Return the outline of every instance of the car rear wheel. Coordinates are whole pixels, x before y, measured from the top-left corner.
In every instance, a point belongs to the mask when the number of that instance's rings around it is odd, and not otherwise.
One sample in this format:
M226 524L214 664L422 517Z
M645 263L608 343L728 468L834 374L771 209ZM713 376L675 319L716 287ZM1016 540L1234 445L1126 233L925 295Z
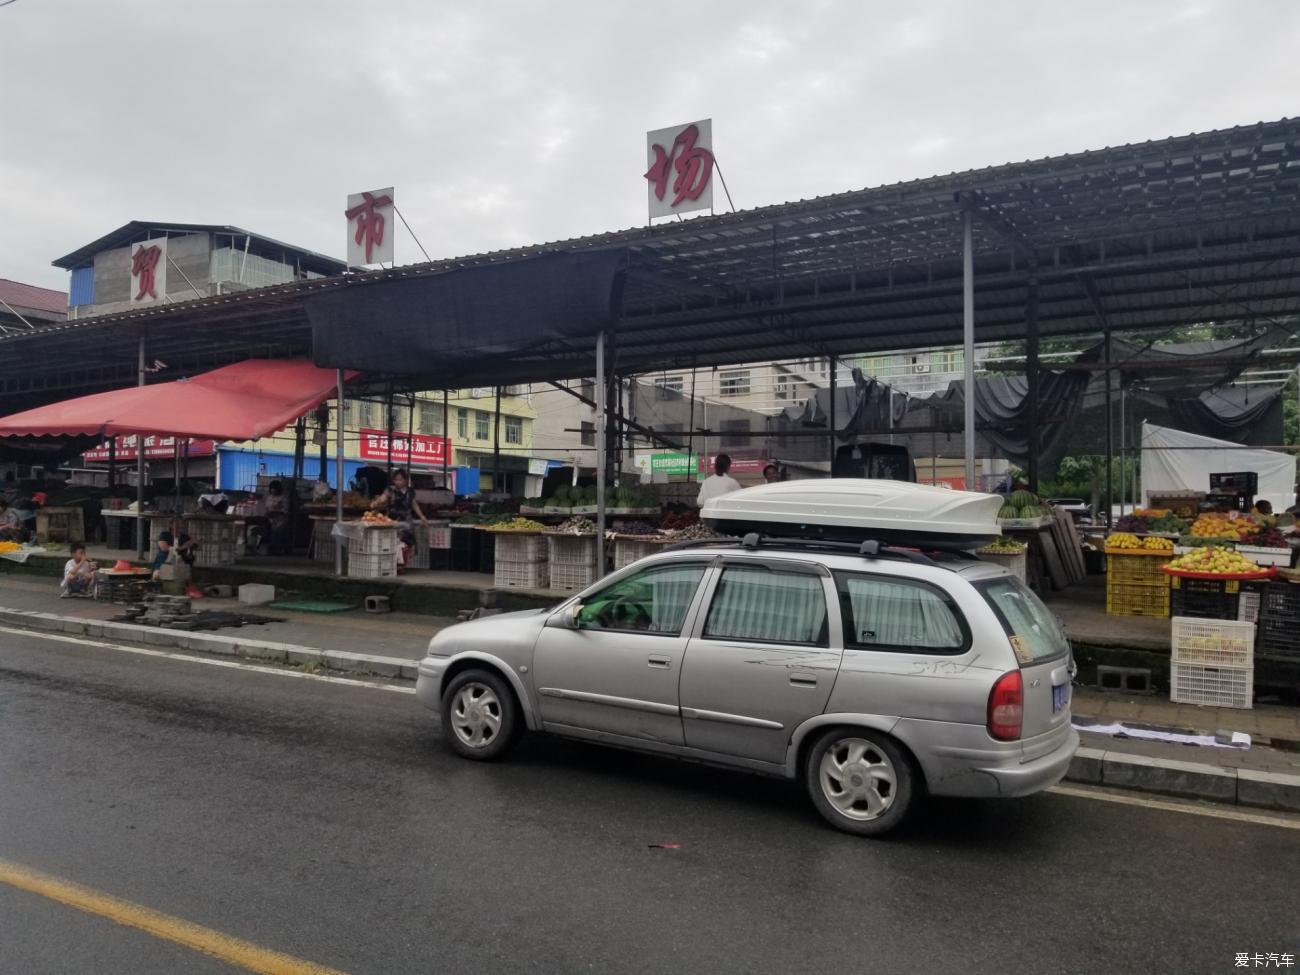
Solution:
M502 757L514 744L522 730L521 718L516 700L510 688L499 675L487 670L474 669L461 672L450 681L442 696L441 711L443 735L453 750L463 757L488 762Z
M915 776L911 762L901 747L885 736L869 730L840 728L827 731L814 742L808 752L805 767L806 784L813 803L825 819L838 829L861 836L880 836L897 827L907 815L915 795Z

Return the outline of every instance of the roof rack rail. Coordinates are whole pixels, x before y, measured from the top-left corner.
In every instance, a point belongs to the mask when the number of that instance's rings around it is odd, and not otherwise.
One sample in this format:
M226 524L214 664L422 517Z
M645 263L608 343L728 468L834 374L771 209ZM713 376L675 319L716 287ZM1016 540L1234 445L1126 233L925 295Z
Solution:
M836 540L761 535L757 533L749 533L741 538L727 537L708 539L692 539L667 546L665 551L674 551L707 546L736 546L755 551L764 546L785 549L837 552L860 555L868 559L886 558L939 567L944 565L921 550L898 546L873 539L856 542ZM934 548L933 550L946 556L970 560L976 558L968 552L955 548Z

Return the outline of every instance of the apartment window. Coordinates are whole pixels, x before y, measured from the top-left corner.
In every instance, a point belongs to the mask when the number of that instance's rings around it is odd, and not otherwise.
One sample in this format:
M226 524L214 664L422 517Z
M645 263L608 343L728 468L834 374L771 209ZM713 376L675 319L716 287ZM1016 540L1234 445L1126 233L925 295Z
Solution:
M665 376L655 380L656 396L658 400L664 401L680 399L683 394L684 384L682 375Z
M738 420L723 420L720 425L722 445L729 447L748 446L750 428L748 419L740 419Z
M488 440L490 437L490 424L491 414L484 411L475 411L475 439L480 440Z
M504 416L503 421L504 441L508 444L518 445L523 443L522 428L523 424L521 418L517 416Z
M935 353L936 370L942 372L947 373L960 372L963 368L963 354L961 350L948 349Z
M441 405L428 401L419 401L419 428L421 433L427 435L442 435L443 431L442 424L443 418Z
M359 425L364 428L374 429L376 425L376 404L366 401L359 401Z
M595 446L596 439L594 423L589 421L580 421L580 433L581 443L585 446Z
M720 389L720 397L736 397L749 395L751 391L750 370L727 370L719 373Z
M464 408L457 408L457 435L460 440L468 440L468 419L469 411Z

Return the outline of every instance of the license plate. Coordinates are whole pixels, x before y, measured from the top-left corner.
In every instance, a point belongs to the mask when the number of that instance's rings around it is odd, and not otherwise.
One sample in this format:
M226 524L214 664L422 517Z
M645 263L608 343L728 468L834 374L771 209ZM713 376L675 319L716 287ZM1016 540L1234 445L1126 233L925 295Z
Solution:
M1061 685L1054 685L1052 689L1052 704L1053 714L1057 713L1069 705L1070 697L1070 684L1066 683Z

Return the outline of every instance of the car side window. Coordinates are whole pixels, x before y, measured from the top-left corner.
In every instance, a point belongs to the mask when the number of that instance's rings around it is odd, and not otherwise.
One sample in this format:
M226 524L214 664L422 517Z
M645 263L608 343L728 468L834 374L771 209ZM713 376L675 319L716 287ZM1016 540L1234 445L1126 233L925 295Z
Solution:
M835 573L840 602L846 648L939 653L962 653L970 643L968 631L958 610L947 595L925 583L857 573Z
M822 579L815 573L775 569L759 565L728 565L724 569L712 599L703 633L706 638L772 643L826 646L828 642L827 610Z
M679 634L706 568L704 562L649 567L610 585L588 598L579 611L576 622L579 629L608 630L674 635Z

